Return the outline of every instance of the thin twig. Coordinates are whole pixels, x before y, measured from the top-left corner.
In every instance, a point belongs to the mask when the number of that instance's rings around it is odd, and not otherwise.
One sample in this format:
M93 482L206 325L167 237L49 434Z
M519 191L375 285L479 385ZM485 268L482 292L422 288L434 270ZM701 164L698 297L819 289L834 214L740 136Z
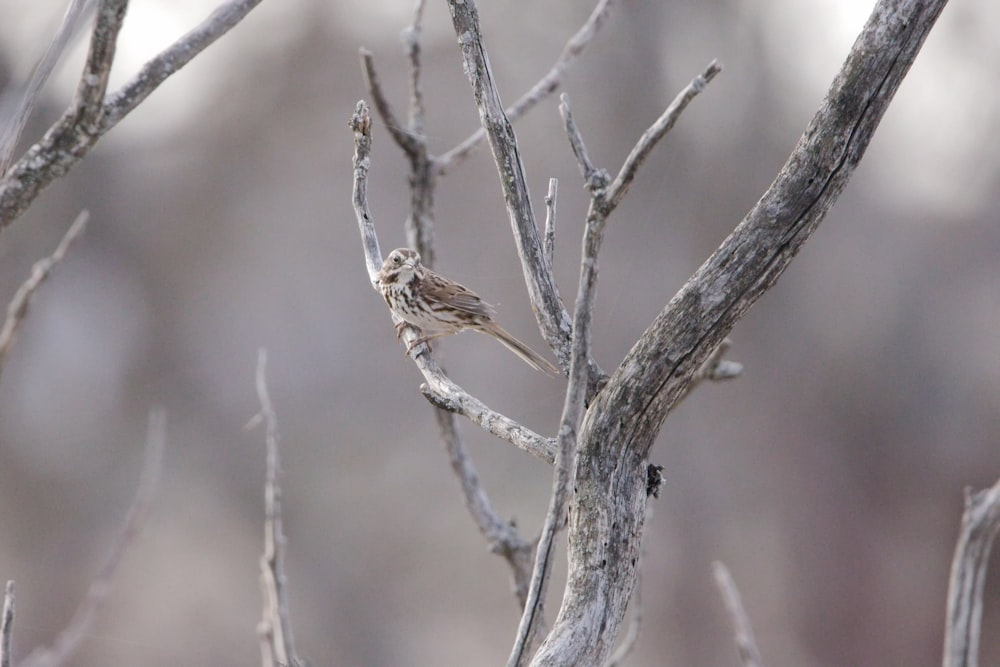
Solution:
M88 211L82 210L62 238L52 255L37 262L33 265L31 276L21 285L8 306L4 323L0 331L0 374L3 369L5 358L17 335L18 330L27 315L34 294L51 273L55 267L65 256L73 242L84 232L89 215Z
M2 613L2 618L0 618L0 667L11 667L11 656L13 625L15 610L15 602L14 581L9 579L6 583L5 590Z
M422 254L424 264L433 268L436 254L433 230L433 207L436 178L424 133L425 113L421 88L421 37L425 0L416 0L412 26L402 32L410 62L410 101L406 133L393 133L394 138L410 161L410 210L405 225L408 245ZM513 523L504 521L494 509L461 438L455 413L434 406L435 417L452 467L459 480L468 510L480 531L491 545L491 550L506 559L512 571L514 593L521 609L525 605L533 560L533 545L522 539ZM375 74L374 64L369 56L363 64L373 96L388 127L394 128L398 126Z
M366 49L360 49L361 62L367 85L375 104L376 109L382 118L386 128L395 141L409 157L418 149L417 140L400 121L386 95L382 86L375 67L373 54Z
M597 168L590 158L581 133L575 122L572 112L568 95L564 93L560 97L560 103L558 109L564 122L564 127L573 153L585 182L585 186L591 193L591 197L600 196L610 180L610 177L606 170Z
M30 116L37 102L39 93L67 48L86 16L92 8L96 0L71 0L57 30L53 36L24 86L11 86L0 93L0 122L4 126L0 130L0 176L5 174L13 158L15 149Z
M588 361L591 355L591 327L596 281L597 254L601 243L593 237L601 231L588 224L585 229L578 292L575 304L569 379L557 440L558 444L550 503L539 541L528 599L508 663L508 667L521 667L529 658L529 651L537 634L537 625L544 615L544 599L552 564L555 534L565 525L567 503L570 496L571 482L575 475L575 453L579 428L583 416L588 387Z
M301 664L296 654L290 616L284 561L286 541L282 525L281 490L278 479L280 474L279 441L277 419L268 391L266 372L267 354L262 347L258 354L256 377L256 389L260 406L259 419L264 422L266 449L265 503L265 547L260 561L263 604L263 615L257 629L260 640L263 667L296 667Z
M503 520L495 511L460 435L454 414L443 410L435 410L436 417L452 468L459 480L467 508L475 523L490 545L491 551L501 555L508 561L512 571L515 595L522 610L526 603L534 553L533 545L521 538L516 528L511 522Z
M113 543L102 567L92 582L86 596L77 608L67 626L60 632L51 648L38 647L21 663L20 667L60 667L68 663L82 642L89 634L94 621L110 594L112 581L125 554L144 525L154 498L159 478L166 436L166 419L164 410L158 408L150 411L145 446L145 456L139 484L131 506L128 511L117 539Z
M719 382L737 378L743 375L743 365L737 361L726 360L724 356L732 346L732 341L727 336L709 356L692 378L692 388L704 380L715 381Z
M642 627L644 610L644 603L642 598L640 585L642 577L640 572L636 578L635 588L629 602L628 613L628 627L620 643L606 663L604 667L620 667L632 653L637 645Z
M436 186L436 172L433 159L429 154L428 141L424 131L426 110L424 104L421 82L422 71L421 50L421 40L425 0L416 0L412 25L403 32L410 63L409 81L410 97L407 133L412 139L409 150L402 148L410 160L410 209L405 225L407 244L421 254L422 260L428 268L433 268L436 262L436 252L434 216L434 194Z
M728 569L721 561L715 561L712 565L713 573L716 584L720 591L732 624L738 651L743 667L762 667L762 661L748 616L743 606L740 594Z
M93 47L78 90L78 99L84 102L86 113L81 114L79 105L74 103L48 131L41 141L32 146L10 169L0 183L0 230L5 228L24 211L50 182L62 176L88 153L96 141L132 111L168 78L243 19L262 0L231 0L219 7L201 23L143 66L137 74L120 89L103 100L99 110L93 111L97 92L104 90L106 73L98 68L105 65L110 69L113 44L107 41L100 50ZM124 0L102 3L95 26L95 38L113 38L115 13L120 8L123 12ZM100 37L96 28L103 25Z
M600 0L583 25L569 40L550 70L516 102L506 110L507 117L512 122L517 120L559 88L566 70L594 38L613 7L614 0ZM455 147L437 158L435 163L439 173L443 174L469 155L472 151L486 136L485 130L481 127Z
M427 382L419 387L427 400L437 407L463 416L493 435L550 464L555 462L557 445L555 439L543 437L519 423L490 408L484 403L464 390L446 376L438 364L425 351L426 345L415 346L411 356ZM410 328L403 329L402 342L407 345L418 337Z
M423 18L426 0L416 0L412 24L404 33L404 39L410 61L410 74L409 78L410 98L408 121L408 128L412 135L423 137L424 131L425 107L420 79L421 75L421 39Z
M984 589L992 546L1000 530L1000 480L990 488L976 493L967 490L960 534L953 559L949 584L943 667L977 667L979 663L979 649Z
M453 25L463 57L463 69L468 77L499 177L500 184L531 304L543 337L553 350L564 369L569 363L572 322L559 294L554 278L545 261L532 207L523 163L513 128L505 112L495 83L484 43L476 4L471 0L448 0Z
M554 261L556 212L557 208L558 178L550 178L547 194L545 198L546 212L543 241L543 254L547 264L551 271Z
M688 105L722 69L717 61L713 60L700 75L696 76L675 98L660 117L644 132L624 162L620 171L610 186L607 195L607 214L614 210L627 192L638 169L654 147L673 126Z
M353 178L352 201L361 234L368 275L373 288L378 289L378 277L382 262L382 258L367 198L367 184L372 142L370 109L363 100L357 103L355 111L349 123L354 135L355 150L353 160Z
M78 84L74 106L77 110L76 124L81 131L89 136L98 134L104 108L103 104L114 59L118 35L123 24L129 0L98 0L96 16L86 63Z
M218 7L199 24L176 41L170 46L145 64L131 80L114 93L108 96L102 129L102 133L110 129L135 108L169 77L186 65L204 50L243 20L263 0L230 0Z

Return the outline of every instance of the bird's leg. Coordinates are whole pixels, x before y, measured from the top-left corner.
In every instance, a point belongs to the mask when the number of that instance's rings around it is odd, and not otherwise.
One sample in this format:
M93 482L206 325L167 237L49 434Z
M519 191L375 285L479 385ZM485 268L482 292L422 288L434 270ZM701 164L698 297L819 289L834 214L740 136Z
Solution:
M406 354L408 354L415 346L422 344L427 344L429 351L431 348L429 341L442 336L448 335L452 332L438 332L432 334L420 336L412 341L407 347Z
M396 332L397 342L401 339L403 329L407 326L411 326L405 320L401 320L395 324L395 328Z

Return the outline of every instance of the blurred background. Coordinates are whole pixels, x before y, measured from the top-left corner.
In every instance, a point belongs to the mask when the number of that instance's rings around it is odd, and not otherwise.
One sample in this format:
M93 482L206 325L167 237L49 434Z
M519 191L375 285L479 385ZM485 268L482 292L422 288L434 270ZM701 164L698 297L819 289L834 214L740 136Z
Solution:
M149 408L166 408L168 443L156 506L121 566L109 601L72 665L257 665L264 460L263 433L242 428L259 409L252 380L258 346L268 348L270 387L281 425L291 610L300 654L316 666L489 665L504 663L519 619L505 562L491 553L466 512L412 364L403 357L383 302L368 283L350 199L352 138L346 123L364 88L356 50L373 49L388 93L403 113L408 70L399 35L411 18L413 1L267 0L227 36L160 88L0 237L0 304L8 301L36 259L49 254L81 207L91 210L89 230L41 291L0 380L0 578L18 582L15 658L54 638L88 588L121 524L138 483ZM845 193L783 278L734 330L731 357L746 365L742 380L699 388L667 421L650 461L665 467L666 482L646 533L643 631L630 666L736 665L737 654L709 564L721 558L734 572L768 665L935 665L940 661L947 579L966 487L983 488L1000 477L1000 88L1000 4L954 0L935 27ZM564 81L594 161L615 172L636 139L686 83L714 57L726 67L648 161L609 227L602 256L594 341L597 360L611 371L669 298L730 231L770 183L818 105L871 8L870 1L623 1ZM539 351L544 348L531 314L491 158L482 149L440 181L437 200L438 268L498 304L502 323ZM538 0L480 6L493 68L505 100L510 103L546 71L593 4ZM535 372L487 337L465 334L435 346L456 381L496 409L547 435L555 433L565 384ZM565 300L572 303L586 196L552 99L516 125L537 211L550 177L560 178L556 274ZM430 149L442 154L479 124L443 2L429 2L423 36ZM532 537L541 525L549 492L551 468L463 421L462 430L496 509ZM207 14L209 3L193 0L134 0L125 23L112 89ZM23 81L56 26L65 3L1 0L0 55L3 80ZM380 124L376 128L369 197L384 251L403 244L408 197L405 161ZM35 141L68 104L84 53L82 42L55 75L25 137ZM984 623L983 664L1000 663L1000 562L994 556ZM557 610L562 586L555 584L548 608Z

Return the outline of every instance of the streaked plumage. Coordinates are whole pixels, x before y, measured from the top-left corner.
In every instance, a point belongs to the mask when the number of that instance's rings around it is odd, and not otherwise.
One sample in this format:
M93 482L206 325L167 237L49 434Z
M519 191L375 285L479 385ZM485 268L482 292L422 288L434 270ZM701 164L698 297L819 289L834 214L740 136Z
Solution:
M419 252L406 248L400 248L392 251L384 261L379 274L379 288L389 308L408 324L420 329L422 335L409 346L411 347L434 338L470 329L493 336L531 366L541 371L555 375L561 374L559 369L533 351L494 321L495 309L471 290L440 275L421 265Z

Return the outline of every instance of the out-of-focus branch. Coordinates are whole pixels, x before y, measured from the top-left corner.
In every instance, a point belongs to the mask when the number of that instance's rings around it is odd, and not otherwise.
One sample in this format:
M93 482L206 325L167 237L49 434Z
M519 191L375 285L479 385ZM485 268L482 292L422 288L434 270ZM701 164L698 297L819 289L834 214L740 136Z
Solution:
M118 537L113 543L104 564L91 584L86 596L77 608L67 626L60 632L51 648L38 647L21 663L19 667L61 667L69 662L79 645L89 634L97 614L110 595L112 581L125 554L144 525L154 497L159 477L166 435L166 418L163 409L155 409L150 412L148 430L145 446L145 458L137 492L129 509Z
M555 442L551 439L545 438L491 409L482 402L469 394L447 377L436 362L426 354L427 345L414 346L410 355L424 376L427 383L420 388L430 402L439 408L465 416L489 432L550 463L555 461ZM365 253L365 258L371 284L377 289L381 257L377 236L367 200L367 176L370 163L371 137L371 124L370 111L366 103L359 101L350 123L355 139L353 202ZM401 339L408 345L418 337L411 328L404 328ZM393 314L393 321L399 323L398 318Z
M21 285L8 306L5 320L0 331L0 374L2 374L5 358L15 339L19 328L28 313L32 297L44 281L48 278L55 267L65 256L73 242L83 233L90 215L85 209L79 214L62 238L52 255L35 263L31 275L26 282Z
M952 563L948 595L943 667L977 667L979 663L979 650L984 589L992 546L1000 530L1000 480L990 488L974 493L967 491L960 533Z
M674 125L688 105L722 69L719 63L713 60L700 75L696 76L675 98L660 117L644 132L627 157L619 173L609 187L606 197L606 206L605 215L609 215L617 206L627 192L639 168L656 145Z
M281 472L277 418L268 390L266 371L267 357L265 349L261 348L258 354L256 377L256 389L261 410L251 424L262 421L265 428L266 458L265 491L265 541L264 552L260 560L263 607L262 619L258 625L257 631L260 642L263 667L297 667L301 664L296 653L290 616L286 576L284 566L286 540L282 526L281 487L278 479Z
M15 614L15 604L14 581L9 579L6 583L2 611L2 617L0 617L0 667L11 667L11 654L14 614Z
M436 410L435 414L452 468L459 480L467 508L478 528L490 545L491 551L503 556L511 568L515 594L521 609L526 603L532 568L533 545L520 537L516 527L512 523L501 518L495 511L459 433L457 421L454 414L443 410Z
M410 92L407 127L403 126L391 105L378 77L372 54L362 48L362 68L376 108L393 138L410 162L410 209L406 224L407 245L421 254L423 264L432 269L436 260L436 249L434 241L433 199L436 183L436 174L424 132L425 114L421 84L421 45L420 40L425 0L417 0L412 24L404 32L404 38L410 63Z
M506 110L507 117L512 122L517 120L558 89L567 70L594 38L602 25L608 17L614 4L614 0L600 0L583 25L569 40L550 70L518 100ZM481 127L455 147L437 158L434 162L439 173L444 173L467 157L472 151L486 136L485 128Z
M79 80L75 100L71 109L75 110L74 124L84 135L94 135L98 133L104 110L103 104L114 59L118 35L123 24L129 0L99 0L87 58L82 75Z
M749 618L743 606L740 594L728 569L721 561L715 561L712 565L714 579L721 594L733 627L736 644L743 667L762 667L763 664L752 629Z
M91 41L90 53L79 84L76 98L67 111L27 153L11 167L0 182L0 231L26 210L43 189L82 159L99 139L152 93L159 85L243 19L262 0L231 0L220 6L198 26L144 65L135 77L118 91L105 97L105 91L114 55L114 43L124 15L127 0L100 0Z
M80 25L96 0L71 0L57 30L39 61L34 68L27 82L22 86L8 86L0 95L0 167L0 178L5 174L14 156L13 155L28 119L36 105L39 93L67 48Z
M426 345L420 345L415 347L411 354L414 362L422 373L426 381L420 388L425 397L436 407L464 416L491 434L550 464L554 463L556 455L556 443L554 439L544 437L525 427L519 423L493 410L481 401L464 390L447 377L437 363L426 354ZM408 328L403 331L403 342L407 345L418 336Z
M416 0L413 20L410 27L404 31L404 40L410 61L410 74L409 78L410 98L408 121L409 128L412 133L422 137L424 133L425 108L421 83L421 74L422 70L421 59L422 50L421 45L422 26L426 0Z
M425 114L421 84L421 37L425 0L416 0L412 25L402 33L410 62L410 98L407 128L401 128L378 80L372 56L363 54L363 67L376 107L394 139L410 162L410 211L405 225L408 245L420 253L426 266L433 268L436 258L433 209L436 175L424 132ZM460 483L466 506L477 527L490 544L493 552L503 556L511 568L515 596L522 610L526 602L532 567L533 545L521 538L515 525L502 519L493 507L460 434L456 413L435 406L435 418L453 470Z

